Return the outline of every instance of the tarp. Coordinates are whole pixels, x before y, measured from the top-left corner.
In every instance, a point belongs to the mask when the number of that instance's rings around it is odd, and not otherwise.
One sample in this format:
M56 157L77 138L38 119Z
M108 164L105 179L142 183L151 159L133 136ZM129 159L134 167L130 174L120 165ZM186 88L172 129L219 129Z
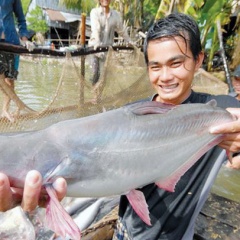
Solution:
M50 10L51 9L46 9L46 12L49 17L50 20L53 21L60 21L65 22L66 20L66 18L62 15L60 11Z
M58 11L54 10L46 9L46 12L49 17L50 20L53 21L59 21L67 23L78 21L81 21L81 15L79 14L65 13L67 12ZM86 25L90 25L90 21L87 17L86 21Z
M65 22L69 23L68 22L80 21L81 20L81 16L76 14L68 13L64 12L60 12L60 14L62 14L65 19Z

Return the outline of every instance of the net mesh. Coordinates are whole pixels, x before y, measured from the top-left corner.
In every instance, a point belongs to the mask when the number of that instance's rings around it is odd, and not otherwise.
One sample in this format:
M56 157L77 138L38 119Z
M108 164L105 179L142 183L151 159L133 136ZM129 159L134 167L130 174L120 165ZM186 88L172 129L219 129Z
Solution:
M147 71L142 52L137 48L131 50L122 50L116 51L109 47L101 73L100 78L97 84L93 86L90 80L93 72L91 61L92 55L73 57L68 52L65 58L49 57L45 55L33 55L26 56L20 61L27 61L27 67L30 71L20 71L21 79L27 79L27 90L21 87L24 84L18 83L16 89L16 95L5 83L4 76L0 74L0 90L4 93L0 95L1 105L3 101L3 95L6 94L12 99L10 112L15 112L14 122L9 121L6 117L0 117L0 132L10 132L38 130L62 120L77 118L94 114L119 107L130 102L151 96L154 92L148 80ZM227 85L203 70L199 70L196 74L193 84L193 89L202 92L207 92L213 94L227 94L228 90ZM41 97L41 108L37 103ZM28 96L30 88L32 91L31 96ZM37 90L37 95L33 92Z

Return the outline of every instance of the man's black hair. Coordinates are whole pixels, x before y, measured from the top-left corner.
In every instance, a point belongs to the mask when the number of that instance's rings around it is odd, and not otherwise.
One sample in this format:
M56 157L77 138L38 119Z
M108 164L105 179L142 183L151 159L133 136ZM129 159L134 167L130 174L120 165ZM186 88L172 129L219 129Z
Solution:
M144 42L144 54L146 63L148 64L148 60L147 49L149 42L149 41L162 38L173 38L178 36L179 37L183 38L187 45L187 41L188 41L189 47L192 53L195 60L196 60L199 54L202 50L201 42L200 37L200 32L197 24L195 20L189 16L185 14L179 13L172 13L166 17L158 20L152 25L148 31L147 35Z

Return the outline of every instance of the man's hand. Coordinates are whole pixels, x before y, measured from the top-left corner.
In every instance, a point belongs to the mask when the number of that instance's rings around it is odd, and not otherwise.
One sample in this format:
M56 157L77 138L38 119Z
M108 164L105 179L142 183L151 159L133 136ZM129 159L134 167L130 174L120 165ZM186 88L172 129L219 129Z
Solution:
M0 211L6 211L12 208L21 203L21 205L24 211L29 212L33 210L38 206L45 206L48 198L46 192L42 187L42 177L40 173L32 169L27 175L25 180L24 189L16 188L11 188L8 177L4 174L0 172ZM63 178L59 178L52 184L55 189L60 202L66 194L66 186L67 186L66 182Z
M227 111L229 111L236 119L235 121L217 126L210 129L210 133L215 134L224 134L224 138L222 142L218 145L221 147L229 151L234 153L236 152L240 152L240 109L238 108L228 108Z
M35 47L34 43L33 43L26 38L27 37L22 37L20 40L21 45L27 48L28 51L33 51Z
M35 47L34 43L30 41L26 41L25 43L25 47L29 50L27 51L33 51Z

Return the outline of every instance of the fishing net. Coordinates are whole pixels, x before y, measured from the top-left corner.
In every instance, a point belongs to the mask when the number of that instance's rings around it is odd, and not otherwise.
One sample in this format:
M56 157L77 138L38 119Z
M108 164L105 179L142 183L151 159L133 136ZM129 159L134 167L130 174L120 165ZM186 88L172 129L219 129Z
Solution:
M62 120L75 118L89 115L112 109L133 101L150 96L152 91L149 83L147 79L146 69L141 51L136 48L131 51L128 50L116 51L110 48L106 54L104 63L98 83L93 86L91 81L92 69L92 55L72 57L70 52L67 52L66 57L47 57L44 55L39 55L25 56L21 57L21 61L28 61L29 72L19 70L19 77L16 83L16 96L5 83L2 74L0 78L1 89L4 93L11 97L11 112L17 112L13 123L6 118L0 118L0 132L24 131L40 129ZM28 88L37 88L38 92L34 98L25 95L26 89L21 89L21 81L27 81ZM41 109L35 107L35 102L37 106L38 97L45 101Z
M62 120L77 118L94 114L113 109L134 101L151 96L153 94L153 90L148 80L147 71L142 51L138 48L122 49L108 47L108 52L104 53L104 59L99 80L94 86L91 81L94 70L92 66L92 62L93 54L78 56L73 56L70 51L66 51L65 57L51 56L47 56L43 54L32 54L25 55L21 54L21 58L18 81L16 81L15 94L6 84L4 80L4 76L0 74L0 89L2 93L0 96L0 108L2 108L3 94L7 94L11 99L11 107L10 111L15 113L13 122L4 117L0 117L0 132L12 132L38 130ZM200 70L196 75L193 85L193 90L217 94L227 94L228 90L227 85L203 70ZM23 61L29 70L22 71L21 66ZM41 99L42 103L40 108L38 103ZM24 80L28 83L23 84Z

